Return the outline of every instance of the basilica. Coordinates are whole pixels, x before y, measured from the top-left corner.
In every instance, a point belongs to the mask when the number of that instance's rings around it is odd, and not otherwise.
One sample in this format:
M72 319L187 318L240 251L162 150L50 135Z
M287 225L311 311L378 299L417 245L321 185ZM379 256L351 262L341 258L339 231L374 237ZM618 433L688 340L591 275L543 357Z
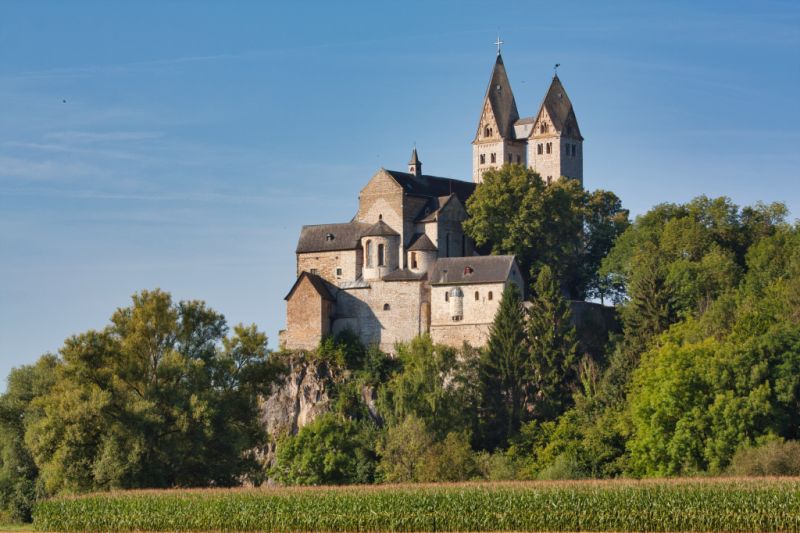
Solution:
M350 222L303 226L296 249L296 280L286 296L287 326L279 335L282 349L313 349L324 336L348 329L356 333L365 345L378 345L384 352L393 353L395 344L427 332L435 342L459 347L465 342L477 347L485 344L504 288L513 283L524 293L523 276L513 256L479 256L461 227L467 216L466 203L487 170L510 164L528 165L549 183L562 178L583 181L583 141L573 108L559 77L555 75L536 114L521 119L501 55L498 49L473 141L473 181L425 175L415 147L405 171L379 169L359 192L357 212Z

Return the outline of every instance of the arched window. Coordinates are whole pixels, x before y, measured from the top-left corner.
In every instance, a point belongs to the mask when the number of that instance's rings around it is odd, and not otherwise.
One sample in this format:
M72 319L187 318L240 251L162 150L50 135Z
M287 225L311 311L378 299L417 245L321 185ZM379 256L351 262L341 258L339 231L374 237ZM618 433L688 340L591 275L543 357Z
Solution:
M476 301L479 301L479 291L475 291L474 296Z
M367 268L372 266L372 244L371 240L367 240L366 242L365 251L366 258L365 259Z
M543 144L539 143L537 146L537 153L538 155L542 155L543 153Z
M481 165L485 164L486 160L486 158L485 154L480 154L480 163Z
M418 268L417 257L417 253L412 251L410 254L410 259L411 267L412 269L416 269Z
M389 311L390 309L390 305L389 303L385 303L383 306L383 310L385 311Z
M377 265L380 266L384 266L385 264L384 249L385 248L384 244L378 244L377 249Z
M488 126L485 126L484 132L484 136L486 137L490 137L492 133L491 130L492 129Z
M546 143L546 152L547 154L551 154L552 152L552 143Z
M493 292L491 291L489 291L487 297L487 298L489 301L493 300Z
M491 163L496 163L496 153L491 153L490 155L490 159Z

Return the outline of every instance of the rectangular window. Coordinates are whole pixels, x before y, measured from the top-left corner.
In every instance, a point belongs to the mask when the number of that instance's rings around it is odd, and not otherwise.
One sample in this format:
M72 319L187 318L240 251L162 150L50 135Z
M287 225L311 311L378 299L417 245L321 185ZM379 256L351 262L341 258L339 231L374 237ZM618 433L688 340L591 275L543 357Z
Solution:
M496 155L495 153L491 153L490 157L491 163L496 163Z
M418 268L416 252L411 252L410 257L411 267L412 269L416 269Z
M385 261L384 254L384 244L378 244L377 249L377 265L380 266L384 266Z
M312 268L311 270L310 268L310 273L314 275L318 275L318 269Z
M335 271L337 277L341 277L343 274L343 270L341 267L337 267Z
M543 144L539 143L537 146L537 153L538 155L542 155L543 153Z
M480 164L485 164L486 160L485 154L480 154Z
M574 157L576 156L576 149L577 145L572 145L571 150L573 158Z
M546 143L546 152L547 154L551 154L552 152L552 143Z

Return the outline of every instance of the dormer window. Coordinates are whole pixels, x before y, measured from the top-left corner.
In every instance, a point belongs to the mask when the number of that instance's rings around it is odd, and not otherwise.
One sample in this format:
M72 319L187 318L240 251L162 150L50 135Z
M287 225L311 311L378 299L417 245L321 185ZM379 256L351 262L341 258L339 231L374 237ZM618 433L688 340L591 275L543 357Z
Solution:
M333 241L335 238L335 236L331 233L327 233L325 237L326 241Z
M474 269L470 266L466 266L464 269L464 275L466 276L470 275L474 273Z

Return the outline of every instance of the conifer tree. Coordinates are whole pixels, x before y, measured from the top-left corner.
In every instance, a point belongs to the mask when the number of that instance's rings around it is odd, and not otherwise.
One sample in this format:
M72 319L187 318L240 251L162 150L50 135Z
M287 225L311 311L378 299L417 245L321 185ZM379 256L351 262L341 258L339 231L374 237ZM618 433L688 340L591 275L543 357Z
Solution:
M527 340L530 351L530 366L529 373L534 393L535 416L540 420L553 420L563 412L569 400L569 386L574 377L577 345L575 329L571 321L571 311L568 303L562 295L558 283L549 267L545 266L541 270L533 287L534 293L528 313L527 328Z
M482 354L480 363L481 397L480 415L481 423L481 445L489 450L506 444L509 437L518 432L527 398L526 390L528 379L527 371L528 355L525 337L525 319L524 310L519 292L514 284L509 284L504 291L493 323L490 328L490 336L486 347Z

